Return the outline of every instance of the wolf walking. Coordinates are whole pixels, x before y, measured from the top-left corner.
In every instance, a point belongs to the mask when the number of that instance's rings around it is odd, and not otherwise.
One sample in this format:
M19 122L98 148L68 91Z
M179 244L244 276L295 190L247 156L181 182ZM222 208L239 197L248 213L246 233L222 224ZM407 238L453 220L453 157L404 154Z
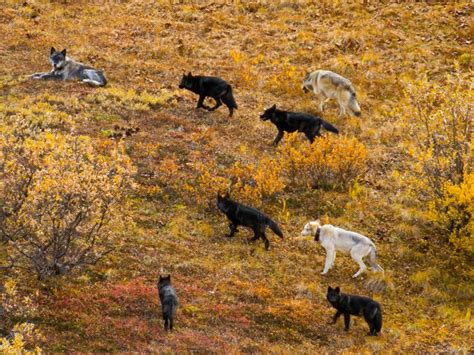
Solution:
M320 136L321 126L330 132L337 134L339 133L338 129L326 121L319 117L304 113L285 111L277 109L275 104L273 106L265 110L263 114L259 117L263 121L269 120L278 128L278 133L272 144L275 146L280 142L285 132L291 133L296 131L303 132L309 141L313 143L316 136Z
M175 289L171 284L171 276L163 277L160 274L159 280L157 285L159 296L161 302L162 308L162 313L164 321L164 327L165 331L173 329L173 323L177 308L179 304Z
M356 92L352 84L349 80L334 72L325 70L317 70L307 74L303 81L302 89L306 92L313 91L315 95L319 97L320 101L320 111L323 112L325 101L329 99L336 99L340 107L340 117L344 117L346 110L358 117L361 115L361 110L356 98Z
M382 324L382 314L381 307L379 303L367 297L360 296L341 293L339 287L333 288L329 285L326 298L329 302L337 311L332 320L332 324L335 324L340 316L344 315L345 330L348 331L350 327L350 315L363 316L368 325L369 325L370 335L376 335L381 332Z
M186 89L200 95L197 104L197 108L203 108L209 111L213 111L220 107L223 103L229 108L229 117L233 116L233 111L238 108L234 98L231 85L222 79L217 77L205 76L193 76L190 71L187 75L183 75L179 87L181 89ZM215 106L211 107L206 106L203 102L206 97L212 97L215 101Z
M107 81L102 71L90 67L76 61L66 56L66 49L58 51L52 46L50 53L50 62L52 66L52 71L45 73L36 73L31 76L32 79L43 80L53 79L62 80L67 80L78 79L83 82L95 86L106 86Z
M254 233L254 237L249 240L254 241L260 238L264 241L265 249L268 250L270 244L268 238L266 237L265 230L267 226L277 235L281 238L283 238L283 233L275 222L268 216L256 209L231 200L228 195L220 196L218 193L217 198L217 205L220 211L221 211L226 215L230 222L229 227L230 231L229 238L233 236L237 231L238 226L250 227Z
M365 271L367 268L363 260L369 254L369 260L372 270L381 272L385 271L376 262L376 248L374 243L368 238L360 234L342 229L329 224L321 226L320 221L311 221L305 225L301 233L302 236L311 236L322 245L326 252L326 259L324 269L321 274L325 275L333 265L337 251L351 254L352 259L357 262L360 268L353 276L355 278Z

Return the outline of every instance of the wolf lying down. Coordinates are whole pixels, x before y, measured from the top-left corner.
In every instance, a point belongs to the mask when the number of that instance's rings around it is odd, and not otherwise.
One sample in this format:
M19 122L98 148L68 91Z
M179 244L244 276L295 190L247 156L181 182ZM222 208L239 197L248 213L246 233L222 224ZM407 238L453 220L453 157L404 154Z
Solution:
M276 234L281 238L283 238L283 233L275 222L268 216L256 209L236 202L230 199L228 194L221 196L218 193L217 198L217 205L220 211L221 211L226 215L230 222L229 226L230 230L229 238L233 236L237 230L238 226L250 227L254 233L254 237L249 240L254 241L260 238L264 241L265 249L268 250L270 244L268 239L265 234L265 230L267 226Z
M50 53L50 62L52 66L52 71L45 73L36 73L31 75L31 79L42 80L54 79L59 80L67 80L78 79L84 83L91 84L89 85L102 87L106 85L107 81L102 71L90 67L76 61L66 56L66 49L58 51L52 46Z

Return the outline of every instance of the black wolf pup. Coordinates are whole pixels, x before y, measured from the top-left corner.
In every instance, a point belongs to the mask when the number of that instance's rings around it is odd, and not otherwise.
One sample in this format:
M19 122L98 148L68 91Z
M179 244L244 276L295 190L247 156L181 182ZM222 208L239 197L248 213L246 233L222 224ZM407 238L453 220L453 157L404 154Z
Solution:
M160 276L157 286L159 295L162 307L162 311L164 322L164 327L165 331L173 329L173 322L176 312L178 305L178 301L175 289L173 287L171 284L171 276L164 277Z
M214 111L224 103L229 108L229 117L233 116L233 110L238 108L234 98L231 85L222 79L217 77L203 76L193 76L190 71L188 74L183 76L179 85L179 89L187 89L199 95L197 106L197 108L201 108L201 107L210 111ZM209 107L203 104L205 97L212 97L216 103L214 107Z
M340 133L339 130L326 121L319 117L304 113L278 110L274 104L273 106L265 110L263 114L259 117L264 121L269 120L278 128L278 133L273 142L274 147L278 144L282 138L285 132L303 132L312 144L316 136L320 136L320 132L321 126L327 130L336 134Z
M32 79L43 80L51 79L66 80L78 79L83 82L95 86L106 86L107 81L102 71L90 67L76 61L66 56L66 49L58 51L52 46L50 53L50 62L52 66L52 71L45 73L36 73L30 76Z
M239 225L251 228L254 233L254 237L249 240L254 241L260 238L264 241L265 249L268 250L270 244L265 234L265 230L267 226L277 235L283 239L283 233L275 222L268 216L256 209L231 200L227 194L223 197L218 194L217 197L217 205L220 211L221 211L226 215L230 222L229 226L230 230L229 238L235 234Z
M376 335L381 331L382 325L382 316L381 307L379 303L367 297L345 294L341 293L339 286L334 289L329 286L327 293L327 299L337 311L333 318L332 324L335 324L338 318L342 315L344 315L345 330L349 330L350 322L350 315L360 316L363 315L370 328L370 335Z

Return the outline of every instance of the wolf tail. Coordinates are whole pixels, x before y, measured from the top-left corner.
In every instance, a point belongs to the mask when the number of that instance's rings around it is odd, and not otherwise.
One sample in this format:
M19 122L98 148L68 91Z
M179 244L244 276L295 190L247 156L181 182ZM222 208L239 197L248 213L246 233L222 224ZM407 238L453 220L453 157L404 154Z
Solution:
M321 119L321 123L324 128L330 132L337 134L339 133L338 129L332 125L328 122L324 120Z
M281 238L283 238L283 234L279 227L274 221L269 218L268 219L266 222L266 223L270 228L273 232Z
M376 249L374 245L371 246L371 247L369 260L372 268L373 268L374 271L384 272L384 270L381 266L376 263Z
M104 86L108 83L102 71L91 69L85 69L82 75L82 81L91 85L96 86Z
M224 103L227 107L232 108L238 109L238 107L233 96L233 94L232 87L229 85L227 90L225 94L221 98Z
M378 333L381 331L382 327L382 313L380 308L378 307L374 316L374 324L376 332Z

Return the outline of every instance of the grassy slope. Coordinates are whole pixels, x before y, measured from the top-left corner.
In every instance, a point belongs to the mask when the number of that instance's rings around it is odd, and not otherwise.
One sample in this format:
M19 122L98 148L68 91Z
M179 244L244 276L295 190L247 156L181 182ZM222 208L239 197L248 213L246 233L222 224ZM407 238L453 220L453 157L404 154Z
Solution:
M423 248L422 235L418 227L404 221L390 177L392 169L401 169L403 153L398 144L402 133L387 113L401 96L402 78L427 73L435 81L467 50L469 5L431 6L422 4L366 6L298 5L265 6L254 3L243 6L160 6L149 0L99 6L62 2L44 3L28 1L28 5L0 5L0 29L4 37L0 45L3 97L10 108L40 101L49 101L53 110L70 114L76 131L104 141L115 125L139 126L140 133L127 139L127 147L139 170L137 178L140 187L130 199L135 225L131 226L120 251L81 277L71 276L49 284L39 296L43 306L39 325L45 335L45 350L161 350L234 351L395 350L433 351L467 349L470 327L455 317L464 309L461 297L451 296L448 285L444 293L411 277L436 259ZM359 195L322 191L284 192L288 210L283 210L281 201L270 201L263 209L280 221L287 237L282 241L271 235L272 249L266 253L259 244L247 245L248 232L242 232L232 240L221 238L226 229L224 218L214 211L183 204L190 200L157 179L171 160L181 168L181 178L192 172L186 165L193 160L219 158L225 164L238 158L250 162L275 152L269 145L276 132L274 127L257 119L263 108L276 102L280 107L317 113L315 100L301 91L298 84L306 71L318 68L332 69L350 78L358 90L364 117L338 119L336 104L329 104L323 116L349 136L356 136L369 148L369 170L362 180L364 192ZM332 327L326 324L332 313L323 297L328 284L339 284L345 291L369 294L365 278L355 281L350 278L356 267L347 257L337 257L335 269L326 277L320 277L325 253L313 243L295 238L306 220L327 213L331 222L367 233L379 246L380 262L387 272L387 292L373 296L384 305L384 335L369 339L363 319L357 319L350 333L344 333L342 323ZM25 74L48 69L47 54L51 45L68 48L71 57L104 69L110 84L107 89L94 89L75 83L33 82L21 79ZM224 107L213 113L194 110L196 96L176 89L183 70L221 76L233 84L239 110L234 118L228 119ZM181 300L176 332L167 336L162 330L154 281L159 271L171 272ZM137 93L144 90L162 101L152 108L136 106ZM150 193L153 185L160 184L161 192ZM453 307L442 312L445 303Z

